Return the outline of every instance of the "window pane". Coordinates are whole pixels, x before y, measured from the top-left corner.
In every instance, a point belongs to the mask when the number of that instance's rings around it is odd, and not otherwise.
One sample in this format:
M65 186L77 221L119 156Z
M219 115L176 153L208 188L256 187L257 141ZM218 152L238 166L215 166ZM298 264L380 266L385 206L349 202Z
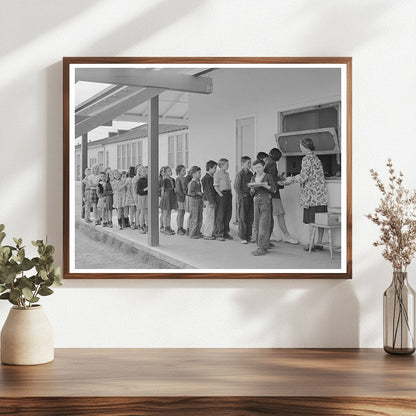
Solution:
M117 145L117 169L121 169L122 165L122 148L121 150L122 145Z
M168 166L171 166L169 167L174 168L175 162L174 154L175 142L175 136L169 136L168 139Z
M188 134L185 134L185 144L184 142L185 148L185 152L184 163L187 168L189 165L189 159L188 142Z
M128 169L131 165L132 159L132 143L127 143L127 164L126 168Z
M142 151L143 141L140 141L137 143L138 147L137 160L137 164L142 164L143 162L143 155Z
M137 164L137 142L133 142L132 145L132 166L136 166Z
M123 144L122 147L122 163L121 167L124 171L126 168L126 144Z

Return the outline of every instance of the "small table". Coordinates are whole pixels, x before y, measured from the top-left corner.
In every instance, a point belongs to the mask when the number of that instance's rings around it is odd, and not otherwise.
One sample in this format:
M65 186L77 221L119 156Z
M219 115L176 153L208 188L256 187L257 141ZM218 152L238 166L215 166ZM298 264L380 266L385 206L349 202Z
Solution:
M57 349L55 361L41 366L0 366L0 415L115 415L199 416L296 415L353 415L382 414L406 416L416 415L416 362L414 356L389 356L379 349Z
M341 223L339 223L331 225L326 225L314 223L312 223L312 229L309 247L309 253L311 252L315 239L316 232L318 228L328 229L328 239L329 241L327 245L326 244L322 244L323 247L328 247L330 251L331 260L333 257L333 252L332 229L336 229L341 227Z

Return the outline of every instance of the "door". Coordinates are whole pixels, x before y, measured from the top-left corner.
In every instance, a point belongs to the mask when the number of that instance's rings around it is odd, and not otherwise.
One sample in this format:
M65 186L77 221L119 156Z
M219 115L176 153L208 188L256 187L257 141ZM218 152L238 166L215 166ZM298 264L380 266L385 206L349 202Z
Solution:
M236 174L241 168L241 156L248 156L252 158L252 161L255 157L255 116L251 116L249 117L241 118L236 120L236 159L235 163L236 169ZM234 213L235 223L238 223L238 201L235 197L235 207Z

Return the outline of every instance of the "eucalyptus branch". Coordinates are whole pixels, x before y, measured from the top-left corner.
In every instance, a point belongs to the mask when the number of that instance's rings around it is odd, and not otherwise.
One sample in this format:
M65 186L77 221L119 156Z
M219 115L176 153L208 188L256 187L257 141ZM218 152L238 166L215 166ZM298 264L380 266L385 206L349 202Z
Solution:
M59 267L55 268L53 256L55 248L42 240L32 241L32 245L37 248L38 256L31 258L27 258L25 254L25 248L22 244L22 239L14 238L15 246L5 245L1 245L6 235L4 232L5 226L0 223L0 283L2 291L0 294L0 299L4 299L9 301L20 309L26 309L31 307L33 303L37 302L40 296L46 296L53 293L49 286L62 284L61 272Z

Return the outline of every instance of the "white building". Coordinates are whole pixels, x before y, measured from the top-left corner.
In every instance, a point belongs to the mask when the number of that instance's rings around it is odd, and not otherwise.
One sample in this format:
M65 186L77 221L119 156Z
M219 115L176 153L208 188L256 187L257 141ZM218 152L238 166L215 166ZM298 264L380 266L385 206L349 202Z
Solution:
M88 166L90 167L95 164L99 164L101 168L110 167L114 169L127 170L131 166L135 166L139 164L148 165L148 145L147 147L148 126L145 124L127 131L120 131L117 133L109 133L108 137L98 140L88 142ZM177 165L182 164L188 167L189 162L188 145L188 127L184 125L168 125L164 124L159 127L159 162L160 166L169 166L174 170ZM78 181L82 179L81 165L81 145L75 146L75 180Z

